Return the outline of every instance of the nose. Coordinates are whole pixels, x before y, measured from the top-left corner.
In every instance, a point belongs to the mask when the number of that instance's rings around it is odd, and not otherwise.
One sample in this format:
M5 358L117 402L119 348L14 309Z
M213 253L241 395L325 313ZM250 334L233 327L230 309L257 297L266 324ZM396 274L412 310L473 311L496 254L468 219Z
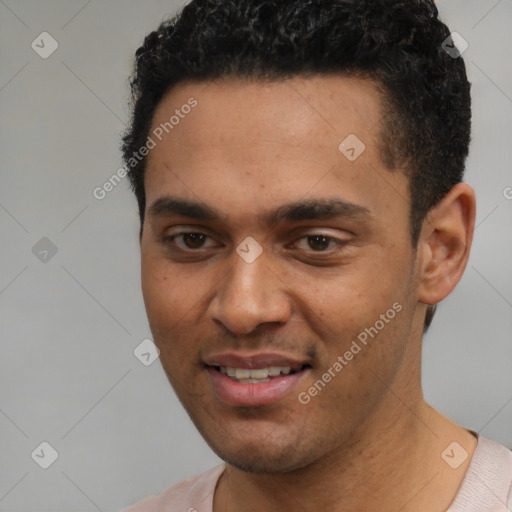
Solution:
M216 294L210 304L210 314L214 321L220 322L235 335L247 335L257 328L260 324L273 323L285 323L289 320L291 313L291 307L286 292L286 285L269 266L264 253L252 263L247 262L234 252L232 267L220 284Z

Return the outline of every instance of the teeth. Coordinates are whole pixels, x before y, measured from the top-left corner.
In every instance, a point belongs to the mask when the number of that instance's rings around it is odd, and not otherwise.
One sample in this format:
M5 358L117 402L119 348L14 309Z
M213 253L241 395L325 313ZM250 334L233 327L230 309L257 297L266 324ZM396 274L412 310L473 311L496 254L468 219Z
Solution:
M269 373L268 368L263 368L261 369L256 369L250 370L250 378L257 379L265 379L268 377Z
M272 367L252 369L225 367L220 367L220 372L232 378L245 383L258 383L267 382L271 379L267 377L276 377L280 375L288 375L292 372L290 367Z
M249 379L251 376L251 370L247 369L243 369L237 368L235 370L235 377L238 379Z

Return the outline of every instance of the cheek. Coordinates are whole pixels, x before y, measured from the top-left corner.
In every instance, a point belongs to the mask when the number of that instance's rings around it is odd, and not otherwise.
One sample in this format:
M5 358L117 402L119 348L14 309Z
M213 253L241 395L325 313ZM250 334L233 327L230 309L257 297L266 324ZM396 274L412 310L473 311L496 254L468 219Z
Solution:
M141 281L143 297L150 322L173 324L179 317L183 315L188 303L194 299L194 292L195 288L178 266L173 265L154 248L143 248L141 263Z
M332 272L325 276L317 276L313 278L316 282L315 286L311 287L311 276L308 280L298 274L289 279L294 285L293 290L300 299L298 303L302 303L302 312L311 311L312 315L334 333L343 333L343 338L357 333L357 329L363 329L379 319L379 315L384 313L397 301L403 296L404 290L396 284L401 280L384 264L376 266L375 262L364 261L348 266L339 268L336 273Z
M151 271L142 271L142 287L145 306L148 320L153 339L160 352L160 361L174 388L183 378L180 370L185 370L188 354L186 344L180 342L180 339L185 339L180 334L183 328L183 318L187 312L183 304L183 291L174 287L172 278L152 267Z
M385 368L384 373L394 371L391 367L395 358L400 359L404 341L409 336L408 332L411 314L410 299L410 284L405 265L392 265L382 259L379 266L377 257L370 266L369 262L341 270L338 278L311 288L303 311L307 310L309 305L317 315L311 315L320 320L319 329L320 338L324 340L320 368L322 372L330 368L336 361L338 356L347 356L348 365L343 371L344 379L338 379L332 390L339 385L343 387L350 381L349 389L359 389L362 393L366 386L370 385L367 379L367 371L379 373L381 368ZM340 382L346 378L345 385Z
M200 336L199 327L210 287L208 279L196 270L185 270L161 258L144 255L142 259L142 271L141 276L142 290L147 316L154 341L160 351L160 358L164 367L174 373L178 373L188 367L197 355L197 347L193 341Z
M159 324L166 321L172 324L173 317L172 312L176 312L176 302L173 298L173 290L171 278L157 266L143 261L142 282L142 291L148 317L150 324Z
M187 313L191 308L190 303L196 300L192 292L194 288L189 286L185 288L183 279L176 273L171 271L169 265L143 256L141 277L142 291L148 320L157 345L163 344L175 329L186 317Z

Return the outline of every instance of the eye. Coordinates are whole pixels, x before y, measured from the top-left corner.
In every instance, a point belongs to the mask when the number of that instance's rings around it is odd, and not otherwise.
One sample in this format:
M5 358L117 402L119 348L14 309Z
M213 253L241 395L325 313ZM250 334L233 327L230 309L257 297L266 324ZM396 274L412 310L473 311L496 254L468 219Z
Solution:
M163 243L170 246L175 249L192 252L199 252L202 250L218 246L210 236L203 232L184 232L167 235L162 238ZM292 247L311 253L330 253L340 249L349 242L323 234L311 234L300 237L292 243Z
M183 232L172 235L165 236L163 239L164 243L169 243L176 246L180 249L185 250L192 250L203 249L208 247L204 245L207 240L211 238L207 235L203 233L197 232ZM209 247L215 246L216 245L210 245Z
M321 234L313 234L304 236L298 239L298 242L294 242L294 247L305 250L309 252L328 252L332 249L340 249L348 242L343 240Z

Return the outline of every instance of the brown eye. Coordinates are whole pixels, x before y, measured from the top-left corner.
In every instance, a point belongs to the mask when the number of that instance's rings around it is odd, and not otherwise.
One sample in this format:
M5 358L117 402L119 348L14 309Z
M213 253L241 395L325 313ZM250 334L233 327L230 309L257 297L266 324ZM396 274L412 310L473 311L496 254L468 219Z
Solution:
M328 249L329 244L332 240L331 238L326 236L320 235L313 235L307 237L309 247L315 251L323 251Z
M320 256L325 254L325 256L336 254L342 251L349 241L334 237L321 233L304 235L293 242L292 247L303 252L312 255L316 253Z
M173 249L184 251L195 251L199 252L200 249L206 249L216 247L212 238L207 234L199 232L182 232L171 235L163 236L162 241L165 245Z
M201 248L204 242L207 237L207 235L200 233L185 233L178 236L182 236L183 242L187 248L192 249L196 249Z
M332 252L331 249L341 248L346 242L337 238L330 236L319 234L313 235L306 235L299 238L297 240L294 244L298 249L304 250L307 252Z

